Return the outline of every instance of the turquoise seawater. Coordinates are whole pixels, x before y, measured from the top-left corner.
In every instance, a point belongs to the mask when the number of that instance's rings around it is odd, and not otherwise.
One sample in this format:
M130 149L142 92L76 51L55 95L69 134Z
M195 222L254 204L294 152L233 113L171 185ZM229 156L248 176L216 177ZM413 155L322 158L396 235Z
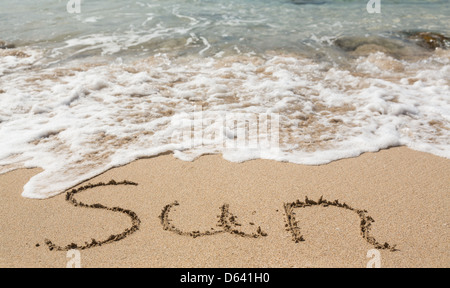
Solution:
M208 56L223 51L234 51L262 53L269 50L276 50L312 53L318 49L327 49L332 39L343 36L359 36L376 35L397 37L404 31L431 31L450 35L450 2L446 0L440 1L380 0L381 14L369 14L366 8L368 0L226 0L170 0L160 1L80 0L81 14L68 14L66 6L69 1L58 0L25 1L2 0L0 4L0 39L22 45L31 45L46 49L49 55L63 57L83 57L95 54L137 57L169 52L184 54L200 53Z

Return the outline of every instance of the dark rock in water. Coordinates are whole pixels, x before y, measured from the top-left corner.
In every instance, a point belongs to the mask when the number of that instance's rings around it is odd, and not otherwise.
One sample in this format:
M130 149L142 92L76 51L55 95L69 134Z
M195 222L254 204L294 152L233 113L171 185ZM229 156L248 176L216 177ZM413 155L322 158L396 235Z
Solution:
M14 44L9 44L3 41L0 41L0 49L11 49L16 48Z
M418 45L427 49L434 50L437 48L440 48L445 49L450 48L450 38L438 33L428 32L406 32L406 35L407 33L409 39L415 41Z
M377 37L342 37L334 41L334 44L341 49L348 52L357 50L360 47L369 45L374 46L382 47L387 51L391 51L391 52L402 49L404 47L399 42L387 38Z
M347 37L344 37L334 40L334 45L339 48L339 50L346 52L347 55L354 57L367 56L373 53L380 52L397 59L408 59L426 56L429 52L408 41L398 38L390 38L378 36L361 37L361 36L351 36Z

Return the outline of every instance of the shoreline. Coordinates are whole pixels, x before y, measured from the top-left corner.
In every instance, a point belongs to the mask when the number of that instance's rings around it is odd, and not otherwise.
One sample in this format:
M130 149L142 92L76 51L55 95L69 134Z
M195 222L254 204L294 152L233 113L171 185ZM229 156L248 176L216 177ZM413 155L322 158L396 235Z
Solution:
M138 160L124 166L112 169L76 187L80 187L89 183L131 181L139 186L98 187L82 191L74 197L77 201L89 205L98 203L106 207L118 207L136 214L140 221L139 229L124 239L81 251L81 267L367 267L367 252L375 247L362 237L359 217L350 211L336 207L294 207L299 230L305 241L293 242L292 230L286 231L287 220L283 204L307 198L316 202L322 196L329 201L337 200L359 210L368 210L367 215L375 220L371 228L371 234L378 242L396 245L396 252L381 250L382 267L449 267L450 257L448 250L450 217L448 210L450 186L450 160L414 150L398 147L341 160L318 166L309 166L265 160L253 160L242 163L227 162L219 155L203 156L193 162L184 162L174 158L171 154ZM40 169L21 169L0 176L1 214L0 267L66 267L68 259L65 251L49 251L45 238L62 247L74 243L80 246L88 242L109 239L110 235L117 235L132 225L130 219L114 211L76 207L65 201L65 193L49 199L38 201L21 197L22 186ZM230 231L219 225L218 220L233 219ZM164 208L175 203L180 204L171 206L169 221L164 222Z

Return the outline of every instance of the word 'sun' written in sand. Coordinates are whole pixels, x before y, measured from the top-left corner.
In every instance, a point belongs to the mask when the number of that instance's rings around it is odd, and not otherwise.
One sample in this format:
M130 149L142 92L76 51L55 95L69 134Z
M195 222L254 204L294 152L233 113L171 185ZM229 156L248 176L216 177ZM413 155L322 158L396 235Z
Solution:
M368 211L353 208L346 203L342 203L337 200L333 201L328 201L322 197L317 201L310 200L307 196L304 201L298 200L294 202L284 204L285 227L288 233L290 233L294 242L299 243L305 241L299 223L296 219L295 209L303 209L315 206L324 207L336 207L351 211L358 215L360 219L360 229L362 238L374 247L375 249L384 250L396 251L396 245L392 246L387 243L379 243L370 233L374 219L368 215ZM66 196L66 200L76 207L107 210L127 215L131 220L131 227L127 228L120 234L112 235L106 239L99 241L94 239L82 245L74 243L64 246L55 245L52 241L46 239L45 243L48 247L50 251L69 251L73 249L83 250L108 244L122 240L139 230L141 221L135 212L130 210L118 207L107 207L101 204L86 204L78 201L73 197L78 193L98 187L126 185L127 186L136 186L139 184L129 181L117 182L113 180L107 183L90 184L67 192ZM246 233L240 230L241 224L238 223L237 216L230 212L230 205L225 204L220 207L220 214L217 216L219 220L217 225L221 230L202 231L184 231L172 224L169 215L173 207L181 205L176 201L165 206L159 218L163 229L181 236L196 238L228 233L239 237L256 239L269 236L259 225L254 233Z

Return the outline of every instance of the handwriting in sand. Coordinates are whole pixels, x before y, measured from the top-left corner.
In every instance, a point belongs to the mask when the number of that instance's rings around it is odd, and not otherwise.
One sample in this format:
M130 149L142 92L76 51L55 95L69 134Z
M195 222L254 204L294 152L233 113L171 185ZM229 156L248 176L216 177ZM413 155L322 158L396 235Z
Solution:
M362 238L376 249L385 250L396 251L396 246L385 243L383 244L377 241L370 233L374 219L368 215L368 211L353 208L346 203L342 203L337 200L333 201L328 201L322 197L317 201L310 200L307 196L304 202L298 200L294 202L284 204L285 228L292 235L292 240L296 243L305 241L305 237L302 235L301 230L295 216L295 209L301 209L314 206L325 208L330 206L345 209L356 213L360 219L360 229ZM132 225L119 234L113 235L104 240L99 241L94 239L82 245L74 243L64 246L60 246L47 239L44 241L50 251L68 251L74 249L83 250L108 244L122 240L138 231L140 227L141 221L135 212L130 210L118 207L107 207L101 204L86 204L78 201L73 197L78 193L102 186L117 186L121 185L132 186L136 186L139 184L129 181L116 182L112 180L107 183L90 184L67 192L66 197L66 201L77 207L95 209L101 209L124 214L130 217ZM227 203L220 207L220 215L217 216L219 220L217 225L220 229L219 231L211 227L211 231L184 231L172 224L169 215L173 207L181 205L176 201L165 206L159 218L163 229L178 235L195 238L227 233L240 237L256 239L262 237L267 237L268 233L264 232L260 225L254 233L245 233L238 228L242 225L237 222L237 216L230 212L230 207ZM39 243L35 246L39 247Z

